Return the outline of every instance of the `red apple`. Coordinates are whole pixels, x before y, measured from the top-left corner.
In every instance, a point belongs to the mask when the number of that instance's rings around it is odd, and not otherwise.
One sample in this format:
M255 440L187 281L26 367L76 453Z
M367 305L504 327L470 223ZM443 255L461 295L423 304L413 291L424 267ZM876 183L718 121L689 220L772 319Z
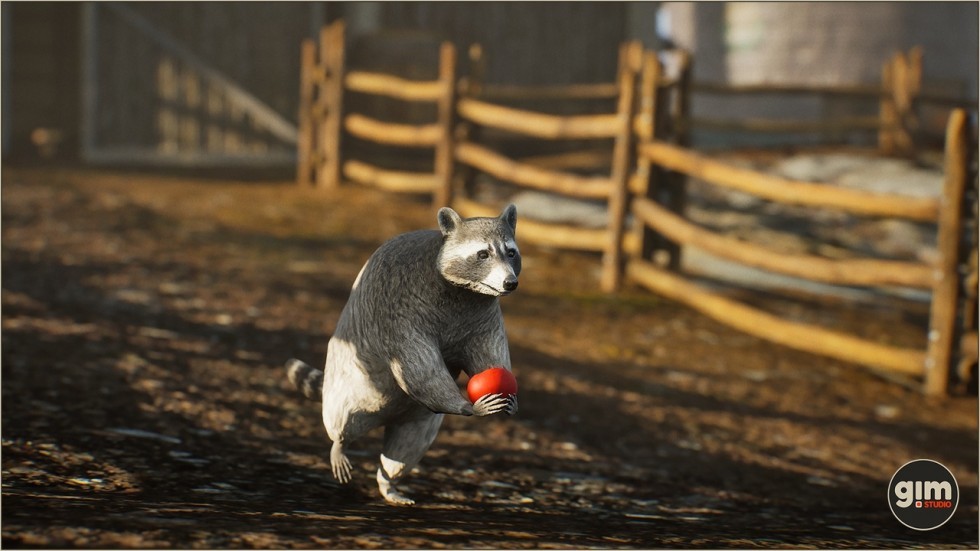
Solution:
M467 387L467 393L470 401L474 403L482 397L488 394L495 394L516 395L518 388L516 379L510 371L502 367L492 367L471 377L468 382Z

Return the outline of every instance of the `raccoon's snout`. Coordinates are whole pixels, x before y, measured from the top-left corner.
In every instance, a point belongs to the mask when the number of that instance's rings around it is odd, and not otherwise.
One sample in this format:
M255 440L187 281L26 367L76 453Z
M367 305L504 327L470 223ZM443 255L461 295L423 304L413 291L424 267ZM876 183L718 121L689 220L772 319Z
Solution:
M514 291L518 286L518 281L516 277L509 277L503 281L503 286L504 290L508 292Z

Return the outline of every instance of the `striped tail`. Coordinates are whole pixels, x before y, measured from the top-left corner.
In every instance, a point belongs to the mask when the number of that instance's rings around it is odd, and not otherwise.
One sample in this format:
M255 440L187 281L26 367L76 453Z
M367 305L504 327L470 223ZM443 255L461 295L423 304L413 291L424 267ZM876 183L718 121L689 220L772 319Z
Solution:
M290 359L286 364L288 379L308 398L318 401L322 401L323 371L312 367L297 359Z

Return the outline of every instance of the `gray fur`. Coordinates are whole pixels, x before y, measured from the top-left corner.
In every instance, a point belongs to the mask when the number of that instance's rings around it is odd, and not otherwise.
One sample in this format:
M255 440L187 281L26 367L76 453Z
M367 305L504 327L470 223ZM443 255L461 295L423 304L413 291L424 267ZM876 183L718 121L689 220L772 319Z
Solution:
M501 411L513 414L517 409L516 397L490 395L473 404L463 397L455 381L461 370L472 376L492 366L512 367L498 298L516 288L521 259L515 243L516 211L511 204L498 218L461 219L453 209L443 208L438 213L439 230L418 231L400 235L383 244L368 260L357 279L328 346L326 364L319 383L312 369L295 359L288 363L290 379L305 392L322 385L324 425L332 442L331 463L335 476L344 483L350 479L352 470L343 448L375 427L385 426L383 452L377 478L380 491L389 503L411 503L394 488L397 481L411 470L435 439L444 414L487 415Z
M318 401L322 400L323 371L312 367L301 361L296 359L292 359L287 362L286 366L288 379L292 383L308 398Z
M452 283L478 293L500 296L508 294L517 288L517 279L521 270L521 260L514 234L516 227L516 208L510 204L498 218L482 218L472 219L463 224L455 212L447 208L441 209L438 216L444 241L438 257L438 265L441 275ZM486 258L479 258L477 253L486 253Z

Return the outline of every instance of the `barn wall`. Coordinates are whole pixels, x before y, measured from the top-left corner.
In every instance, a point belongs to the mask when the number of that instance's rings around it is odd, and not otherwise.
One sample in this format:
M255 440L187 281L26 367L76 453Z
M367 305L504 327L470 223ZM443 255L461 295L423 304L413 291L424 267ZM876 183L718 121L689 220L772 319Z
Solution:
M424 30L455 43L461 52L472 43L481 43L486 51L488 81L525 84L613 81L615 75L618 44L627 36L627 4L619 2L391 2L382 4L378 23L388 30Z
M80 9L78 3L24 2L12 2L3 4L4 30L11 33L4 37L4 84L3 88L4 154L35 156L40 150L33 142L40 142L46 156L60 156L73 152L77 139L79 108L78 20Z
M312 34L317 27L316 17L320 17L313 3L277 2L133 2L126 5L153 22L155 26L192 50L214 68L228 76L277 111L295 120L298 103L299 45L302 39ZM136 62L153 64L153 58Z
M222 158L232 162L289 162L293 149L298 106L299 43L323 25L322 4L254 2L92 3L84 11L82 16L84 100L81 142L83 156L88 160L107 162L118 161L200 163Z
M284 118L296 122L298 102L299 42L328 21L348 18L351 62L420 78L434 77L436 45L445 38L455 42L463 54L472 42L485 45L488 81L515 83L560 83L610 81L614 78L618 43L645 26L629 19L630 12L652 15L651 3L638 11L621 2L484 2L307 2L126 2L118 5L138 16ZM12 4L6 11L16 23L13 27L10 81L3 89L12 117L5 131L5 152L36 149L27 140L34 128L47 127L61 130L63 150L77 151L79 143L112 148L135 148L156 154L256 151L285 147L287 142L274 143L243 121L236 126L213 120L216 108L224 119L241 117L220 100L196 71L138 29L127 23L107 4L95 3L97 16L88 19L85 4L33 2ZM97 90L91 97L82 97L85 89Z

